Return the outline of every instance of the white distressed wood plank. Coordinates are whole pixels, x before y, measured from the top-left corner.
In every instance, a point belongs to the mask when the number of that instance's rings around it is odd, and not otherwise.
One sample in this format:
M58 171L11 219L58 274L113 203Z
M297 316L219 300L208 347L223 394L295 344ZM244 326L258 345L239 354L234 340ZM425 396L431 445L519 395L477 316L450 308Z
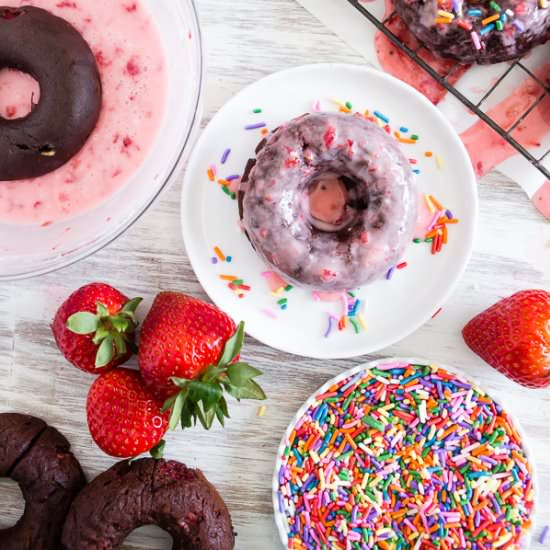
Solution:
M235 405L227 428L205 433L195 429L168 435L169 456L201 468L221 492L231 510L238 535L238 550L276 550L280 548L271 513L271 474L280 437L294 413L312 391L343 370L370 359L393 355L422 356L457 366L478 379L487 389L503 394L510 409L518 415L532 443L543 499L550 493L550 397L548 392L527 390L516 385L488 367L465 347L459 332L469 317L508 293L527 287L549 287L550 227L518 187L495 172L480 182L480 227L473 258L462 281L440 315L408 338L378 353L356 359L327 362L300 358L275 351L249 339L244 356L265 371L262 382L269 396L266 416L258 419L256 404ZM48 325L61 299L74 289L92 280L105 280L132 295L142 294L149 302L160 289L182 290L206 299L191 269L183 248L179 225L180 177L132 229L100 253L62 271L28 281L0 285L0 411L14 410L36 414L59 428L70 440L90 479L114 463L93 445L85 423L85 398L92 378L67 365L57 352ZM293 0L200 0L199 5L206 42L208 74L206 82L205 123L238 90L264 75L300 64L326 61L360 63L364 62ZM125 545L126 550L171 548L168 538L157 530L148 528L134 532ZM13 518L17 492L1 484L0 518ZM538 525L550 524L550 509L542 507Z

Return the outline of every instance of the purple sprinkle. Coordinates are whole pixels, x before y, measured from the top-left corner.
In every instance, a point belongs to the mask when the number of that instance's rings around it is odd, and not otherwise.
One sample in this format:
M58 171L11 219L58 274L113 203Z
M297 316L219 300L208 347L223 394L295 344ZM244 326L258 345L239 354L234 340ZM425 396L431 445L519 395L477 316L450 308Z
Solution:
M453 213L449 210L447 209L445 212L445 214L448 219L452 219L454 218Z
M228 181L233 181L239 179L241 176L237 174L234 174L224 178Z
M542 544L544 544L546 538L548 533L550 530L550 525L549 527L548 525L544 527L539 539L539 543Z
M247 125L243 128L246 130L253 130L263 128L267 126L268 125L264 122L258 122L260 123L249 124L251 125Z
M231 152L231 148L227 148L222 155L221 160L220 159L221 164L225 164Z
M325 338L328 338L332 330L334 321L333 320L332 316L329 316L328 321L328 326L324 335Z
M279 511L280 513L284 513L284 501L282 496L281 493L278 493L278 497Z
M218 259L216 257L212 257L211 260L212 264L216 264L218 263Z
M386 275L386 279L389 280L391 279L394 273L395 269L395 267L393 267L389 269Z

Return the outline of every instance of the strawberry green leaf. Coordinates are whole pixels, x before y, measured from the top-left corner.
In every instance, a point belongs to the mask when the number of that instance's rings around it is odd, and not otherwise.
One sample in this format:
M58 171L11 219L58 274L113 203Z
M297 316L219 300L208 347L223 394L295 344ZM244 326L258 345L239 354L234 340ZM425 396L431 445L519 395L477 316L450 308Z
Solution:
M79 312L70 316L67 321L66 326L71 332L82 335L94 333L97 329L99 324L99 319L95 314L87 312Z
M121 312L131 314L130 316L132 316L136 312L137 308L143 300L144 299L140 297L136 297L128 301L123 307L121 311Z
M98 301L96 305L97 309L97 314L100 318L109 317L109 312L106 306L102 303Z
M113 328L120 333L123 333L127 331L130 327L131 321L121 316L116 316L111 318L111 323Z
M235 386L231 384L226 384L225 386L228 393L232 396L239 401L242 399L265 400L266 396L264 392L260 386L253 380L248 380L243 385L239 386Z
M121 356L125 354L126 354L128 349L127 344L123 336L119 333L114 333L112 336L114 343L117 356Z
M189 397L192 402L197 403L202 401L205 411L207 411L219 401L223 394L222 390L217 384L201 382L197 380L193 380L189 386Z
M175 377L171 377L170 380L178 387L183 388L187 387L190 383L191 381L190 379Z
M218 420L223 427L225 427L225 417L223 412L221 408L217 407L215 409L216 416Z
M239 324L237 329L233 336L226 342L222 355L219 362L218 361L218 366L226 365L232 362L239 354L243 344L244 340L244 322L241 321Z
M229 378L232 385L237 386L241 386L245 385L247 381L259 376L263 373L262 372L248 364L243 362L240 362L229 365L227 368L227 373Z
M172 408L179 394L177 394L168 398L164 403L161 409L162 414L163 413Z
M212 428L214 420L216 417L215 409L210 409L205 412L205 419L206 423L205 427L208 431Z
M161 440L158 444L149 451L151 456L155 459L158 460L162 458L163 458L164 451L166 443L165 440Z
M170 417L169 424L169 429L174 430L177 426L181 418L184 403L187 396L187 390L183 390L177 394L172 410Z
M201 424L205 429L209 429L207 426L207 422L205 417L199 405L197 404L194 408L195 418L194 416L195 421L195 425L196 423L197 418Z
M222 397L219 402L219 408L222 412L223 414L226 418L230 418L227 402L225 398L226 397Z
M101 344L101 343L104 339L106 337L110 334L109 330L102 325L100 324L97 329L93 338L93 342L97 345Z
M96 368L100 368L108 365L113 358L114 355L113 338L111 335L107 335L103 340L100 345L97 352L96 357L95 364Z

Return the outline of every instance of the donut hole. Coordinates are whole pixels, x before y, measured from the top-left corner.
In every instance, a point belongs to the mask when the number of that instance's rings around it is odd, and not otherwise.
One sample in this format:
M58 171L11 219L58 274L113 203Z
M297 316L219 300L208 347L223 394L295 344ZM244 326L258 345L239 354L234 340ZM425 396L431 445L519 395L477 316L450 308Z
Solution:
M0 70L0 117L7 120L19 119L28 116L39 102L40 98L40 87L38 82L29 74L15 69L6 68Z
M354 224L359 213L368 207L368 200L364 198L357 198L361 195L360 190L363 186L361 183L347 176L338 174L332 171L326 171L315 174L306 184L307 204L303 205L310 223L315 229L325 232L338 232Z
M2 497L0 504L0 530L12 527L17 523L24 513L25 507L25 501L19 484L14 480L7 478L0 478L0 494Z
M131 532L120 547L145 548L149 550L171 550L173 546L173 539L169 533L156 525L147 525L138 528Z

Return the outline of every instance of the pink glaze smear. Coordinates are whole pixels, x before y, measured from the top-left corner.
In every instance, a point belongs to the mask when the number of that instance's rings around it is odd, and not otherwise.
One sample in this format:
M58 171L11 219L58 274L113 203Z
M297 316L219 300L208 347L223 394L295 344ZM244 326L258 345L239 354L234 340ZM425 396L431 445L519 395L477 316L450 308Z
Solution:
M68 163L56 171L36 179L11 182L0 182L0 223L28 225L49 224L72 218L97 206L125 185L142 164L152 147L161 126L167 103L168 76L161 36L152 17L138 1L88 0L61 1L57 0L3 0L3 4L12 7L27 5L43 8L67 20L81 32L96 55L102 79L103 91L103 107L98 124L84 148ZM0 76L0 116L7 118L22 116L28 111L32 93L36 94L36 83L30 78L22 79L12 71L1 71Z
M382 33L376 32L375 45L379 61L384 70L412 86L422 93L436 105L444 99L447 91L396 46ZM517 153L513 148L481 120L460 135L469 153L476 173L479 178ZM543 91L532 79L527 79L511 94L487 113L505 128L511 127L521 113L525 112ZM526 148L537 147L547 131L550 120L550 98L546 97L512 132L513 137ZM449 74L448 81L454 86L469 68L468 65L453 67L456 62L441 58L424 49L419 54L442 76ZM398 16L394 16L386 25L400 40L413 49L417 47L418 43ZM550 185L547 181L532 198L534 205L545 215L550 218ZM546 64L534 73L540 81L547 85L550 81L550 64ZM386 0L386 10L384 19L394 11L392 0Z

